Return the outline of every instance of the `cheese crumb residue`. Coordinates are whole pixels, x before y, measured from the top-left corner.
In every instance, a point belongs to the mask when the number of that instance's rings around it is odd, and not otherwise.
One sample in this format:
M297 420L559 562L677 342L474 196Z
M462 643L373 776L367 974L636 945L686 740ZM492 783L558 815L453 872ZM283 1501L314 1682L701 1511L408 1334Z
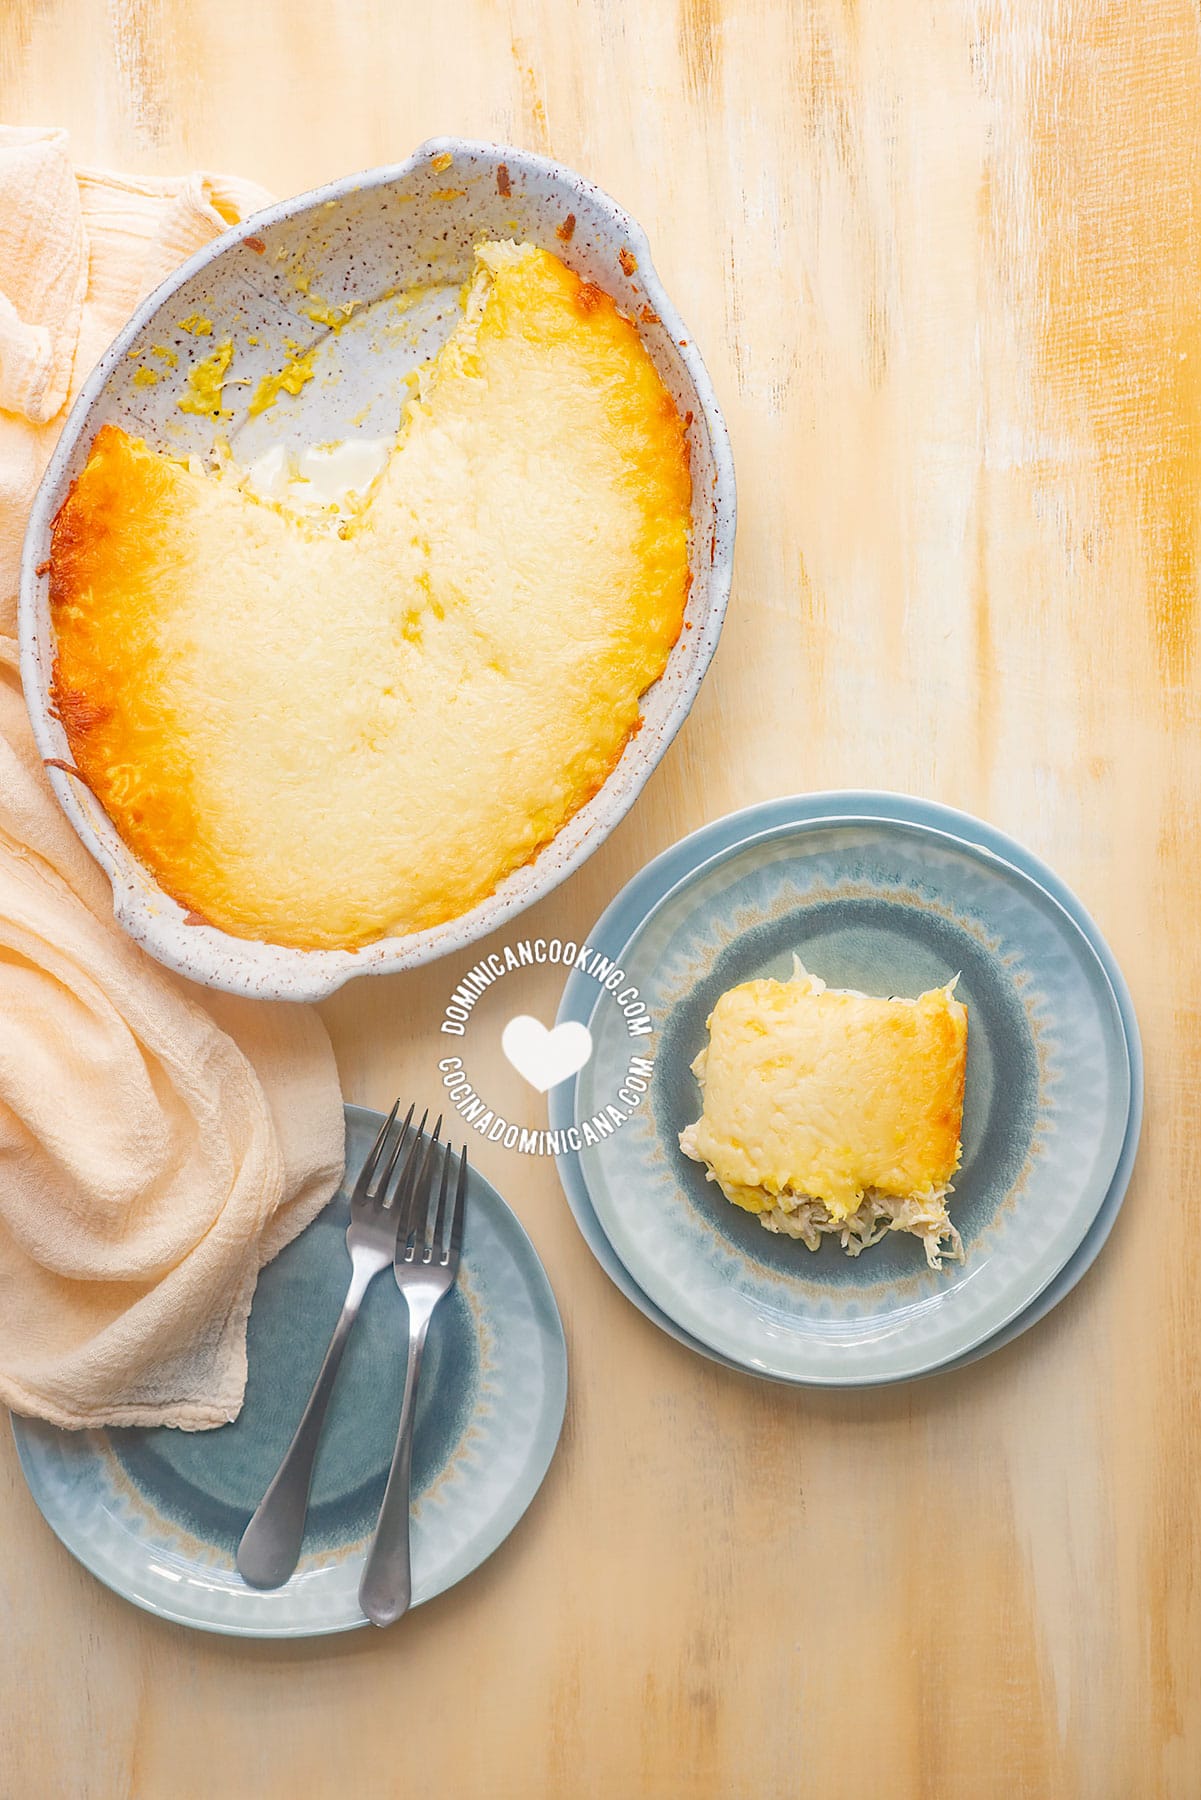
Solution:
M210 335L212 331L212 321L196 312L178 322L178 329L188 332L197 336Z
M283 391L294 396L299 394L306 383L313 378L315 371L314 364L316 352L315 348L301 354L294 354L279 372L265 376L261 380L250 402L249 415L255 417L274 405Z
M355 309L363 303L357 300L351 300L339 303L325 301L313 295L302 309L306 316L316 323L324 325L336 332L349 321Z
M151 345L151 354L163 361L169 368L177 368L179 360L178 353L166 345Z
M133 378L134 385L145 387L157 384L160 378L158 372L147 366L143 366L136 371Z
M222 395L226 374L234 355L233 343L227 340L216 347L212 354L198 363L189 371L184 392L176 402L180 411L215 418L232 416L222 405Z

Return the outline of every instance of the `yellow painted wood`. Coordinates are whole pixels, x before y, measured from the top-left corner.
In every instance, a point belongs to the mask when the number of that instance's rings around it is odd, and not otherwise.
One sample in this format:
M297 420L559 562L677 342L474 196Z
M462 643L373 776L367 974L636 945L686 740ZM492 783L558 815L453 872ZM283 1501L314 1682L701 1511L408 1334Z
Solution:
M612 190L648 228L662 275L706 355L733 433L741 496L736 595L718 660L687 726L627 823L526 925L576 937L647 857L712 816L773 794L847 784L903 788L982 812L1055 863L1094 911L1127 969L1146 1033L1150 1095L1143 1155L1128 1204L1100 1265L1050 1321L973 1370L894 1391L844 1396L781 1392L694 1361L613 1292L576 1235L551 1169L493 1148L479 1157L529 1226L556 1285L570 1339L573 1394L561 1453L528 1518L483 1572L391 1634L294 1647L219 1642L155 1624L100 1589L51 1539L0 1445L0 1791L7 1800L185 1800L404 1795L497 1800L816 1796L821 1800L1194 1800L1201 1791L1201 1236L1196 1229L1201 1067L1201 747L1198 648L1201 212L1199 23L1191 0L578 0L342 0L8 0L0 14L0 115L70 125L81 157L144 170L231 168L285 192L403 154L435 131L482 135L552 152ZM436 1098L437 1021L455 971L448 966L350 988L325 1007L351 1099ZM496 1055L510 993L477 1017L473 1066L515 1116L538 1117ZM522 986L521 1008L550 1017L557 983L547 974Z

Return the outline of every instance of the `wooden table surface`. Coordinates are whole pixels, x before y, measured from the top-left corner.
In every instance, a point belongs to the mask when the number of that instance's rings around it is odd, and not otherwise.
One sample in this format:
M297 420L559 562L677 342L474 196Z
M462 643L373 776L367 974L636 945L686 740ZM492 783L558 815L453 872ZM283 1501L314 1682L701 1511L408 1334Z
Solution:
M735 593L721 650L689 721L629 820L522 928L577 938L646 859L706 820L778 793L850 785L899 787L981 813L1051 860L1095 914L1128 973L1146 1040L1149 1113L1129 1201L1099 1265L1047 1322L969 1371L879 1393L784 1392L697 1360L649 1325L612 1289L577 1235L551 1166L488 1146L478 1154L535 1237L563 1310L572 1360L568 1423L552 1472L522 1525L480 1573L391 1633L292 1646L221 1641L157 1623L101 1589L51 1538L0 1438L0 1793L4 1800L323 1800L323 1796L623 1800L636 1796L1134 1800L1201 1795L1201 1236L1195 1222L1201 1056L1201 749L1198 654L1201 198L1199 21L1191 0L576 0L6 0L0 19L0 117L69 126L80 159L147 171L236 170L285 193L404 154L435 132L495 137L556 155L613 192L648 229L660 271L705 354L732 432L741 500ZM434 1099L436 1027L455 967L351 986L325 1007L350 1098L379 1105L399 1089ZM516 1112L493 1010L477 1019L473 1067ZM550 1018L558 987L551 971L522 987L522 1007Z

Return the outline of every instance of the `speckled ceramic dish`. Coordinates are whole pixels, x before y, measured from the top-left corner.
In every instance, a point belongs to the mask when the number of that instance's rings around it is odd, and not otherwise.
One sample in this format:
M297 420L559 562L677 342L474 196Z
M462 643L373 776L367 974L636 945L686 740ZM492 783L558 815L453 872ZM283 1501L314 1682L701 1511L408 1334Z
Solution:
M13 1415L18 1453L34 1499L63 1544L99 1579L132 1602L177 1623L240 1636L301 1638L366 1626L355 1597L363 1559L382 1497L397 1427L407 1338L402 1303L389 1274L372 1283L346 1353L317 1462L304 1554L296 1573L282 1589L264 1593L245 1586L234 1568L235 1545L281 1459L311 1388L343 1300L349 1265L344 1242L349 1204L340 1192L309 1229L263 1271L249 1321L247 1398L237 1422L213 1432L189 1433L163 1429L69 1432ZM413 1456L414 1605L430 1599L467 1576L497 1548L521 1518L546 1474L560 1434L566 1395L566 1350L556 1304L540 1261L516 1218L488 1183L472 1170L459 1282L432 1321L418 1399ZM347 1162L357 1170L383 1121L373 1111L347 1107Z
M972 1359L1024 1330L1078 1280L1106 1236L1130 1175L1141 1112L1141 1057L1129 995L1091 923L1051 873L990 828L944 809L894 796L852 794L778 802L706 828L641 875L588 939L625 968L658 1019L653 1105L597 1148L559 1162L573 1211L598 1259L637 1306L681 1341L731 1364L789 1381L852 1385L903 1379ZM688 1063L705 1040L704 1019L719 991L756 973L786 973L793 947L827 980L877 991L915 991L960 969L971 1020L964 1163L952 1212L968 1244L968 1262L939 1275L927 1271L918 1243L895 1236L853 1261L829 1243L816 1255L741 1216L676 1148L676 1132L700 1107ZM629 1042L612 1026L615 1008L593 1012L596 1051L586 1071L551 1100L551 1126L588 1115L628 1060ZM595 983L572 976L559 1017L587 1017L596 1000Z
M314 443L389 435L398 425L407 373L436 353L458 314L458 287L470 270L473 246L481 236L520 237L542 245L615 296L632 320L688 424L693 486L690 595L684 628L662 677L642 699L642 725L606 782L531 863L516 871L473 911L431 930L382 940L356 951L307 951L246 941L188 919L130 853L87 788L59 767L48 770L61 806L112 882L116 914L131 935L160 960L201 983L264 997L306 1000L330 993L353 975L394 971L460 950L553 889L591 853L627 811L685 718L717 643L730 587L736 496L727 434L699 353L655 274L645 234L612 199L559 164L514 149L447 138L426 143L404 164L362 174L262 211L197 255L143 304L84 385L39 490L25 540L20 604L21 674L39 748L45 759L69 760L67 738L48 701L53 654L46 570L52 521L101 424L115 423L171 455L206 451L219 429L244 464L276 442L297 450ZM227 338L237 353L223 397L233 416L219 423L178 408L188 371ZM247 409L259 379L311 348L316 351L315 377L253 419ZM212 327L201 335L181 324L199 317ZM336 311L355 302L348 321Z

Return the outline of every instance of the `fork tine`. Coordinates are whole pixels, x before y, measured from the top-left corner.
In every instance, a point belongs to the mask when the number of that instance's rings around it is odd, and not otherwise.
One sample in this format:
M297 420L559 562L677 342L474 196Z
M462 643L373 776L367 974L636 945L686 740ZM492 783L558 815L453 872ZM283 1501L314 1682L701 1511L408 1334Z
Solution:
M462 1242L468 1175L468 1161L467 1144L462 1149L452 1215L448 1261L453 1275L458 1265Z
M438 1161L445 1165L449 1152L449 1146L440 1147L442 1155L435 1161L435 1150L442 1121L440 1115L436 1130L431 1140L426 1162L422 1171L423 1185L425 1193L424 1217L421 1213L421 1202L417 1202L414 1232L414 1258L429 1265L433 1257L433 1239L432 1234L438 1211L435 1180L438 1170Z
M381 1179L375 1185L371 1195L372 1201L386 1209L391 1205L392 1201L389 1190L393 1175L405 1143L415 1107L415 1102L410 1106Z
M371 1179L376 1170L385 1141L395 1121L399 1107L399 1097L381 1128L370 1153L364 1161L351 1196L352 1204L358 1204L366 1198Z
M428 1114L427 1107L408 1147L396 1179L391 1208L397 1219L397 1238L400 1245L404 1245L410 1206L410 1201L413 1185L420 1166L423 1149L424 1135Z
M391 1206L398 1216L398 1226L402 1222L407 1207L411 1181L414 1170L419 1161L428 1112L427 1108L406 1153L396 1181Z
M425 1202L426 1182L439 1139L443 1115L439 1115L432 1134L426 1141L424 1156L407 1192L404 1213L398 1228L398 1252L406 1254L411 1240L415 1238Z
M436 1208L432 1203L427 1217L425 1243L425 1260L442 1263L444 1259L443 1238L451 1168L453 1161L453 1148L447 1141L441 1163L441 1172Z

